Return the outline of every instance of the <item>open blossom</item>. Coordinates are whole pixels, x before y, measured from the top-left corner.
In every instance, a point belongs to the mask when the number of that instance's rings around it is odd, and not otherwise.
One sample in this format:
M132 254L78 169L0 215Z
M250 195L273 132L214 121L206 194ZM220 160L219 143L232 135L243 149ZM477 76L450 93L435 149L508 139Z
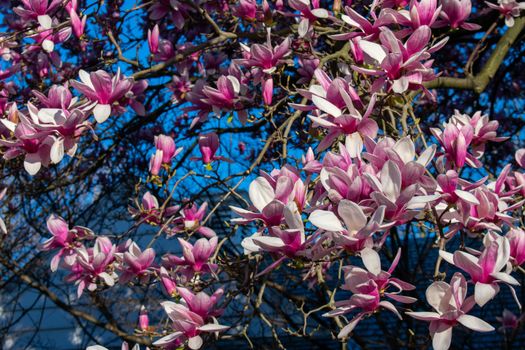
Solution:
M172 322L171 326L173 332L155 342L154 345L164 349L180 348L185 342L189 348L193 350L200 349L203 344L203 340L200 334L208 332L218 332L227 330L230 327L218 324L214 318L208 319L204 318L196 312L190 310L188 306L168 301L160 303ZM214 303L210 299L207 303L203 304L201 308L208 309L212 308Z
M469 274L473 283L475 284L475 292L474 297L476 302L479 306L483 306L489 301L494 298L500 289L498 284L503 283L510 285L519 285L519 282L506 271L501 271L506 268L510 257L510 247L508 239L505 237L496 236L498 238L491 240L486 239L484 250L479 257L473 255L462 251L457 251L452 254L444 251L440 251L440 256L449 263L456 266ZM511 291L515 292L511 286Z
M498 11L505 17L505 24L509 27L514 27L514 18L520 16L521 10L525 9L525 2L519 2L515 0L499 0L497 5L490 2L486 1L485 2L489 7Z
M236 16L245 20L252 21L256 20L257 8L257 4L256 0L240 0L237 6L233 8L233 14Z
M472 7L471 0L441 0L441 7L442 9L440 14L441 20L436 21L436 27L446 26L450 26L452 29L456 29L460 28L471 31L480 29L482 27L480 25L466 22L471 13Z
M391 225L383 225L383 219L385 210L385 206L380 206L375 212L369 220L368 220L360 206L353 202L348 200L341 200L338 205L338 214L345 224L346 228L342 226L339 218L332 211L316 210L310 215L309 220L313 225L330 233L331 231L332 239L337 246L352 252L358 252L364 249L373 247L373 240L372 235L377 231L388 228Z
M71 85L87 97L91 101L97 103L93 109L93 113L97 122L102 123L111 115L112 109L112 105L124 97L133 88L133 79L122 76L119 69L114 76L104 71L100 70L89 73L81 69L79 75L81 82L75 80L71 81Z
M522 229L516 228L512 228L505 236L509 242L510 251L509 253L511 261L514 266L521 266L525 261L525 233Z
M97 290L97 281L103 281L106 285L110 287L114 285L115 281L118 277L111 266L116 258L116 246L106 237L98 237L95 242L94 247L88 248L82 246L75 251L74 259L71 263L69 268L71 272L66 278L66 281L71 282L75 281L78 285L77 294L79 298L86 287L90 291Z
M302 221L301 215L295 202L291 202L282 210L287 228L282 229L278 226L272 227L268 230L268 235L263 235L260 231L251 236L244 239L241 244L243 246L245 254L257 252L267 252L272 253L276 257L275 261L261 272L258 275L264 274L276 268L287 258L294 258L305 254L306 243L307 243L305 234L304 225Z
M178 240L183 250L183 258L169 254L163 258L163 264L168 267L181 266L184 268L184 273L189 276L203 272L213 272L217 267L217 265L208 262L217 249L218 238L215 236L209 239L205 238L201 238L196 241L194 245L180 238Z
M435 194L427 195L423 192L417 183L411 184L405 188L402 187L403 183L403 173L399 166L393 160L388 160L382 168L380 173L376 175L368 174L364 174L373 190L370 196L378 205L383 205L386 207L385 214L385 218L391 221L395 221L398 223L403 223L409 221L431 202L438 199L439 195Z
M188 232L194 231L199 233L208 238L214 237L216 234L211 228L201 225L201 221L205 220L205 216L207 211L208 203L204 202L199 206L195 203L190 203L192 204L183 207L180 211L181 216L174 221L175 227L171 229L171 233Z
M447 37L429 48L428 46L431 38L431 29L427 26L421 26L414 31L404 43L400 41L390 29L385 28L379 35L380 44L375 42L363 39L358 42L359 47L366 55L365 63L366 62L378 67L377 69L372 69L360 67L353 65L352 68L356 71L367 75L379 77L374 83L371 91L378 91L385 86L387 91L391 90L396 93L402 93L410 89L416 90L421 88L426 91L423 85L424 82L433 80L436 76L431 66L433 62L429 60L430 54L438 50L444 46L448 39Z
M142 251L140 248L134 241L130 246L128 251L123 254L123 260L124 264L120 269L122 273L119 278L120 283L124 284L130 281L135 277L138 277L141 283L147 283L148 279L149 279L150 269L153 263L155 256L155 252L151 247Z
M409 13L410 23L400 23L404 25L410 26L415 29L421 26L425 25L431 27L438 18L441 10L441 6L437 6L437 0L415 0L410 2L409 9Z
M359 313L340 331L337 338L346 338L363 318L377 311L378 309L383 308L395 313L401 320L402 318L395 306L389 301L381 299L385 297L401 303L414 303L417 299L399 294L402 292L415 289L415 286L390 276L397 266L401 255L400 249L387 272L381 269L381 263L379 254L374 250L370 248L365 248L360 254L366 269L354 266L343 266L345 283L341 288L352 292L353 294L350 299L336 302L336 309L325 314L324 316L333 317L345 314L358 309Z
M434 282L426 289L426 297L428 302L436 312L406 312L406 314L419 320L430 322L429 330L433 340L433 346L435 350L447 350L450 346L452 338L452 328L459 324L478 332L489 332L495 330L492 326L477 317L466 314L472 309L475 304L472 296L466 298L467 292L467 283L464 277L459 273L455 273L452 278L450 284L443 281Z
M517 329L518 329L521 320L519 319L522 319L518 317L513 313L507 309L504 309L502 315L503 316L497 316L496 319L501 323L501 327L498 328L498 331L503 332L513 331Z
M71 230L64 219L53 214L47 219L47 228L52 235L53 236L42 243L41 248L43 251L59 250L51 261L51 271L56 271L62 257L74 254L75 249L81 245L80 240L88 238L94 237L94 233L88 228L80 226L74 226Z
M31 176L37 174L42 166L46 167L52 164L58 164L63 158L65 153L71 156L76 152L78 139L85 131L89 124L86 120L87 116L82 110L76 109L71 111L55 108L44 108L40 110L30 103L28 103L29 118L18 111L18 123L11 122L7 119L1 119L2 124L12 133L15 139L1 139L0 144L8 148L3 157L8 160L24 154L24 167Z
M232 219L233 222L244 224L257 220L262 220L266 227L279 226L284 219L284 207L293 200L301 211L304 208L306 191L305 186L298 173L297 169L287 165L281 169L272 171L269 175L264 173L250 184L249 191L249 195L252 205L248 210L236 207L229 207L242 218Z
M329 17L329 12L325 9L320 7L320 0L289 0L288 3L291 8L300 12L300 20L298 28L298 33L300 37L304 37L311 32L313 25L318 19L327 18Z
M246 59L239 60L239 63L251 69L251 72L255 80L261 82L263 89L263 94L264 102L268 105L272 103L273 89L273 82L272 73L274 73L278 66L284 62L284 58L291 54L290 48L291 44L291 39L289 38L284 39L282 43L275 47L273 47L271 43L270 32L268 32L268 39L265 45L259 44L255 44L250 47L243 45L242 46L245 52Z
M389 24L395 22L395 18L390 14L382 10L372 23L349 6L345 6L345 13L340 17L344 22L353 28L358 29L347 33L331 35L331 37L336 40L349 40L354 43L359 41L360 36L369 40L376 40L382 28Z
M62 4L62 0L51 0L51 2L48 0L22 0L22 6L15 7L13 10L22 18L26 20L37 20L41 26L47 29L51 28L52 23L52 19L49 14L57 8Z

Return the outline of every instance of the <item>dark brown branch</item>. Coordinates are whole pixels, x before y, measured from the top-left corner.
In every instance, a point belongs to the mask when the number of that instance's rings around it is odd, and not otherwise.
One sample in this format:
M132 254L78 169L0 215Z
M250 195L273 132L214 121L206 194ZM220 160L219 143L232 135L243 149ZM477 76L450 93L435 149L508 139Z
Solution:
M446 88L474 90L478 94L484 91L487 86L496 73L507 54L510 48L514 43L525 26L525 17L521 17L516 20L514 26L508 29L498 42L493 52L481 71L476 75L463 78L444 77L440 77L426 84L425 87L429 89Z

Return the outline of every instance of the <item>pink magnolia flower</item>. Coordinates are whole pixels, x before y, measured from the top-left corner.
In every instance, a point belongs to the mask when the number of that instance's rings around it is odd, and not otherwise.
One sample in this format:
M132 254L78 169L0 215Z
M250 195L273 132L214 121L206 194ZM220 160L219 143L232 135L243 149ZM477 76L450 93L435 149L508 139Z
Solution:
M225 157L216 155L220 144L218 135L213 132L212 133L204 134L199 135L199 139L198 141L201 154L201 158L195 157L190 158L193 160L201 160L205 164L207 168L211 168L211 163L215 161L223 161L232 162L231 160Z
M123 261L124 265L119 269L122 273L119 278L119 283L125 284L132 280L134 277L138 277L141 283L145 284L149 280L150 270L155 258L155 252L151 247L142 251L140 248L134 241L130 246L128 251L123 254Z
M376 231L384 230L392 225L383 225L383 219L385 211L385 207L381 206L377 209L369 220L364 213L362 208L354 202L347 200L341 200L338 204L337 213L346 225L343 227L340 220L332 211L318 210L313 211L309 218L310 222L317 227L331 233L332 239L336 245L336 247L340 247L351 252L359 252L366 248L372 248L374 243L372 236Z
M300 68L297 69L297 73L302 77L297 81L297 84L305 84L309 83L312 79L314 75L315 70L318 68L320 61L318 58L312 57L310 58L299 58L298 61Z
M289 37L284 39L282 43L275 47L272 46L269 33L268 34L268 39L266 44L254 44L250 47L244 45L242 46L248 58L240 61L241 64L255 69L253 71L255 76L259 76L263 73L266 74L270 74L274 73L278 66L284 62L283 59L291 54L290 48L291 44L291 40Z
M187 288L177 287L177 291L184 301L185 305L188 307L190 311L197 314L205 320L214 317L220 316L223 310L216 308L216 305L222 296L224 292L222 288L217 289L211 296L202 291L195 294Z
M38 20L41 26L47 29L51 28L52 24L52 19L49 14L51 12L60 6L63 0L52 0L50 3L49 0L22 0L22 6L15 7L13 10L16 13L22 18L27 21L32 20Z
M147 34L149 50L150 50L151 54L155 54L158 52L159 44L159 27L157 23L153 28L153 30L149 29L148 30L148 34Z
M116 246L106 237L98 237L93 248L86 248L83 246L76 250L76 258L71 267L71 273L66 277L66 281L70 282L75 281L78 285L77 294L79 298L86 287L89 291L93 291L97 289L97 281L101 280L109 287L113 286L118 277L114 271L110 266L115 260Z
M74 254L74 250L81 245L80 240L94 237L94 233L88 228L80 226L74 226L71 230L64 219L54 214L52 214L47 221L47 227L52 236L52 237L43 242L40 248L45 251L49 251L59 249L58 253L52 258L50 266L51 266L51 271L56 271L62 257Z
M515 153L515 157L516 161L520 167L525 168L525 148L520 148L522 149L518 149Z
M315 158L315 156L311 147L309 147L307 152L306 154L301 156L301 161L303 166L303 170L309 173L318 173L320 172L322 168L322 164L318 161Z
M439 15L441 10L441 6L437 7L437 0L412 0L410 3L410 7L409 12L411 21L411 25L415 30L420 26L424 25L428 26L432 26L437 19Z
M421 192L418 184L412 184L403 189L402 184L402 172L397 164L389 159L384 165L378 175L369 174L365 174L365 177L374 191L370 195L373 200L379 205L383 205L386 207L385 216L389 221L395 221L399 224L410 220L429 203L440 198L439 194L428 194L417 195Z
M430 322L429 330L433 340L433 348L436 350L446 350L450 347L452 336L452 328L459 324L478 332L489 332L495 330L492 326L477 317L466 314L472 309L475 304L472 296L466 298L467 292L467 283L464 277L459 273L455 273L452 278L450 284L443 281L434 282L426 289L426 297L429 304L434 308L435 312L406 312L406 314L419 320Z
M191 350L201 349L203 343L203 339L199 334L209 332L218 332L227 330L229 327L217 323L215 319L211 320L214 322L208 322L198 314L191 311L186 305L178 304L168 301L160 303L172 322L172 333L154 342L154 345L165 349L169 349L181 347L185 342Z
M87 17L88 16L84 15L81 20L80 18L74 9L71 9L69 12L70 17L72 30L76 37L81 38L84 33Z
M472 9L472 5L470 0L441 0L441 5L442 9L440 15L440 17L443 19L436 22L436 27L440 27L448 25L453 29L461 28L467 30L472 31L477 30L481 28L481 26L473 23L467 23L466 21L470 15Z
M47 29L43 27L39 27L37 31L31 38L35 40L37 44L41 46L43 50L49 53L53 53L56 44L62 43L66 41L71 35L72 29L71 27L62 28L58 30L51 29ZM35 50L35 47L31 48Z
M345 6L345 13L340 17L344 22L353 28L357 29L357 31L353 31L348 33L332 35L331 38L338 40L350 40L358 37L362 37L368 40L376 40L382 28L396 21L395 18L391 13L382 10L372 23L349 6Z
M30 103L28 103L29 118L21 113L17 113L19 121L17 124L12 122L7 119L1 119L2 124L13 133L14 140L4 139L0 140L0 144L9 148L4 154L4 159L11 159L21 155L25 155L24 167L30 175L35 175L41 169L42 165L47 167L51 164L58 164L63 158L65 153L71 156L76 152L78 138L82 135L89 125L86 120L87 116L84 112L78 109L71 111L54 108L44 108L40 110Z
M155 153L151 155L149 166L149 170L152 175L157 176L160 172L163 162L163 151L159 149L156 149Z
M484 153L486 142L502 142L508 139L508 137L497 136L497 130L499 127L498 121L490 121L488 115L482 115L481 111L475 112L471 118L468 114L463 114L456 110L450 119L450 123L453 123L456 127L460 129L465 125L470 125L473 129L473 135L471 144L473 157L480 158Z
M119 69L113 77L107 72L100 70L89 73L83 70L79 71L80 82L74 80L71 82L72 86L83 94L91 101L97 103L93 110L94 115L97 122L102 123L111 115L112 109L112 105L124 97L133 88L133 79L122 76Z
M368 75L380 77L374 82L373 91L379 91L385 84L387 91L393 90L396 93L402 93L409 89L423 89L426 93L423 83L435 79L435 75L431 66L433 62L429 60L430 54L438 50L444 46L448 39L446 38L429 48L426 46L430 43L431 31L428 26L421 26L414 31L404 43L400 41L390 29L384 28L379 36L380 44L367 40L360 40L358 44L361 50L366 54L365 62L378 67L377 69L364 68L353 65L352 68L356 71Z
M218 241L217 235L209 239L201 238L196 241L194 245L180 238L178 240L183 250L183 256L182 258L169 254L162 258L166 266L183 266L185 275L191 276L197 273L201 273L212 272L217 268L217 264L208 263L208 261L215 252L217 247Z
M201 225L201 221L203 221L205 217L208 205L209 204L205 202L198 206L194 203L191 203L191 205L184 206L180 211L181 217L175 220L176 227L170 231L175 233L187 231L191 232L194 231L199 233L208 238L216 236L216 233L210 228Z
M138 325L140 330L144 332L147 332L149 329L149 318L148 313L144 305L142 305L140 311Z
M353 294L350 299L336 302L336 309L325 314L323 316L333 317L341 315L360 309L360 312L338 333L338 338L346 338L363 318L373 313L379 309L384 308L396 314L401 320L402 318L395 306L389 301L380 299L386 297L398 302L405 303L414 303L417 299L399 294L406 290L411 291L416 287L391 276L399 261L401 254L400 249L387 272L381 269L381 263L379 254L374 250L370 248L366 248L361 251L361 257L366 269L354 266L343 266L345 283L341 288L352 292Z
M515 220L514 218L505 213L520 207L524 201L519 201L511 205L508 204L508 199L504 198L486 186L480 186L471 191L479 203L474 205L472 201L462 201L457 203L458 220L469 232L476 233L488 229L499 232L501 232L503 225L512 226Z
M509 27L514 27L514 17L519 17L521 10L525 9L525 2L518 3L516 0L499 0L497 5L490 2L486 1L485 2L487 6L500 12L505 18L505 24Z
M242 108L242 103L239 102L239 94L241 90L241 86L239 81L235 76L231 75L226 76L222 75L217 81L217 88L213 88L209 86L206 86L202 89L202 93L207 97L201 100L212 106L215 113L220 114L220 109L228 110L228 111Z
M43 93L33 89L32 93L36 96L43 107L67 110L71 109L78 99L79 98L73 97L71 93L66 84L66 85L52 85L48 91L47 96Z
M519 228L512 228L505 236L509 242L510 251L509 253L511 261L514 266L521 266L525 261L525 231Z
M307 241L305 235L304 226L302 220L301 215L295 202L291 202L282 210L287 228L283 229L276 226L269 229L269 235L262 235L262 232L257 232L253 235L244 239L241 244L243 246L245 254L257 252L266 252L273 253L276 258L274 262L267 267L256 276L262 275L276 268L286 259L304 255Z
M482 184L467 185L466 181L460 180L458 173L454 170L448 170L445 174L441 174L437 176L437 181L438 185L437 192L442 193L442 199L449 204L454 204L462 201L472 205L479 205L480 203L476 196L470 192L461 188L472 189L477 185L478 186Z
M518 317L513 313L507 309L504 309L502 315L503 316L497 316L496 318L502 325L498 329L499 332L503 332L504 333L508 331L513 331L517 329L518 329L521 320L519 319L522 319Z
M169 296L176 296L177 294L177 285L175 281L175 280L166 269L165 267L161 266L159 270L159 272L160 280L166 292Z
M505 283L509 285L519 285L519 282L507 272L501 270L507 267L510 256L510 245L506 237L499 237L487 243L485 248L479 257L473 255L462 251L457 251L452 254L445 251L438 252L442 258L449 263L456 266L469 274L473 283L475 284L475 292L474 297L476 302L479 306L483 306L499 292L499 283ZM515 293L513 287L509 288Z
M233 222L245 224L255 220L262 220L266 227L279 226L284 219L284 207L293 200L301 211L304 208L306 191L304 183L300 178L296 169L289 166L285 166L279 171L275 171L269 175L264 173L250 184L249 189L249 195L252 205L248 210L232 206L229 208L242 217L231 220Z
M290 7L300 12L300 21L299 25L298 30L299 37L305 37L311 30L314 24L318 19L327 18L329 17L329 13L326 9L320 8L320 0L289 0L288 3Z
M130 214L134 217L140 217L146 222L153 225L158 225L162 222L163 218L168 218L174 215L179 210L180 206L168 206L163 210L160 209L159 204L157 198L148 191L144 194L142 198L141 205L137 204L137 208L129 207Z
M177 148L173 139L169 136L163 135L162 134L154 137L155 146L157 150L162 150L162 163L167 164L171 164L172 159L178 155L183 149L182 147Z
M233 14L237 17L250 21L255 21L256 19L257 8L257 4L256 0L240 0L237 6L233 8Z
M438 140L444 149L444 154L448 160L447 164L452 163L458 168L462 168L466 163L471 166L477 168L481 166L481 162L467 151L473 139L474 134L474 130L470 124L464 125L459 127L451 123L446 123L443 131L436 128L431 128L431 132Z

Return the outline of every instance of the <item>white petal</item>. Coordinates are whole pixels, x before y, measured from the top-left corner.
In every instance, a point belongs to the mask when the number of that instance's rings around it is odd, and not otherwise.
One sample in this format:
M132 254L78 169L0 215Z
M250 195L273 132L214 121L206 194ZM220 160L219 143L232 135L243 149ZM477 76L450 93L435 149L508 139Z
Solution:
M360 157L363 147L363 140L359 133L357 132L356 132L346 136L345 146L349 153L352 158L356 158Z
M203 343L203 341L201 337L200 336L196 336L191 338L188 340L188 347L193 350L195 350L200 349Z
M482 307L489 301L494 298L498 291L499 291L499 287L496 285L492 284L488 284L477 282L475 285L475 295L474 293L476 303L481 307Z
M365 248L360 253L363 263L368 271L375 275L376 275L380 274L381 270L381 263L379 255L376 251L370 248Z
M319 8L311 10L311 13L318 18L327 18L329 15L328 11L326 9Z
M301 38L305 36L307 34L309 27L309 20L305 18L303 18L299 24L298 29L298 33Z
M343 231L343 227L342 227L341 223L337 217L333 212L321 210L315 210L309 217L309 221L315 226L324 230L331 232L338 232Z
M64 141L61 137L56 139L56 140L53 144L50 151L50 158L52 162L52 163L56 164L60 162L63 159L64 155Z
M46 39L42 42L42 48L47 52L53 52L54 50L54 42L50 40Z
M460 198L465 201L471 204L478 205L480 204L479 200L471 193L466 191L460 190L455 190L455 194Z
M313 94L312 99L313 103L321 110L335 117L339 117L342 113L342 111L336 106L327 100L321 97L314 95Z
M495 329L491 325L479 318L471 315L463 314L465 315L462 315L457 319L459 323L460 323L466 327L479 332L489 332L494 330Z
M260 212L265 208L267 204L271 202L275 197L274 189L265 177L258 177L250 184L249 189L249 196L252 203Z
M41 161L37 154L27 154L24 161L24 167L27 172L31 175L34 175L38 173L41 167Z
M39 15L37 18L38 21L41 26L45 29L50 29L52 26L52 20L50 16L48 15Z
M347 200L341 200L338 207L338 212L340 216L343 220L348 229L353 231L357 231L361 229L366 226L367 219L364 213L361 208L355 203L351 201Z
M452 335L452 327L450 327L438 332L434 333L433 338L433 346L434 350L445 350L449 349L451 343Z
M97 122L99 123L103 123L110 116L111 112L111 106L107 104L97 104L93 110L93 113Z
M408 137L403 137L403 138L396 142L396 143L393 147L394 151L398 154L401 159L405 164L413 160L415 156L415 148L414 144L410 138Z
M386 53L384 49L381 45L365 40L360 40L358 44L361 49L370 57L377 61L379 63L381 63L384 59L386 57Z

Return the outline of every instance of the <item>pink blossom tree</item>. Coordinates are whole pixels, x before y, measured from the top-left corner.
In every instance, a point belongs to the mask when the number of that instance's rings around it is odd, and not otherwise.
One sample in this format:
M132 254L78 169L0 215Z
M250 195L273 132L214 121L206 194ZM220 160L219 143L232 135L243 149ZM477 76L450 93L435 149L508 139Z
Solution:
M319 349L343 348L444 349L495 344L511 348L525 345L522 329L525 274L525 197L524 98L525 4L518 1L422 0L327 1L323 0L176 0L142 1L120 0L0 0L1 27L0 42L0 150L2 158L0 237L1 298L15 301L30 289L81 329L76 345L90 349L110 348L193 349L220 347L257 348L258 342L271 344L271 348L292 349L297 342ZM36 308L13 302L3 306L5 336L31 318L36 334L45 335L45 305L37 327L29 314ZM39 348L38 337L4 339L2 346ZM57 348L73 345L62 339Z

